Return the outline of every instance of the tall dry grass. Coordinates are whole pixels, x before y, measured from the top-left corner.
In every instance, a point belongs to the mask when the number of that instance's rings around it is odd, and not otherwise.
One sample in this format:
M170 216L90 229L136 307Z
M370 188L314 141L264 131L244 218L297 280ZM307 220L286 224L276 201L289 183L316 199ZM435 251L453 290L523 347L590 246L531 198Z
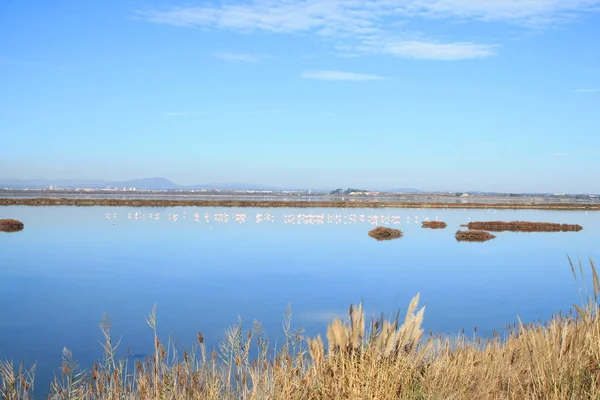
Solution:
M147 321L154 332L154 354L146 360L130 363L116 358L117 344L112 340L108 318L100 324L104 337L104 357L89 370L80 370L67 348L63 353L63 364L59 375L52 384L48 398L57 400L76 399L287 399L600 399L600 325L599 306L600 282L594 263L590 260L589 276L585 275L583 263L575 264L569 261L574 278L584 281L592 280L591 290L583 285L581 306L574 305L573 313L556 316L544 324L515 324L487 339L423 335L422 323L425 309L419 306L419 294L413 298L403 319L366 318L361 304L351 306L346 322L336 318L328 327L326 337L303 338L302 332L293 330L289 312L284 321L285 342L274 351L258 322L245 331L240 322L226 331L225 339L218 350L208 351L201 333L193 348L179 353L172 344L162 342L156 333L156 312L152 311ZM0 399L28 399L32 397L33 373L22 367L14 369L11 362L0 364ZM255 346L258 356L251 359L250 350Z

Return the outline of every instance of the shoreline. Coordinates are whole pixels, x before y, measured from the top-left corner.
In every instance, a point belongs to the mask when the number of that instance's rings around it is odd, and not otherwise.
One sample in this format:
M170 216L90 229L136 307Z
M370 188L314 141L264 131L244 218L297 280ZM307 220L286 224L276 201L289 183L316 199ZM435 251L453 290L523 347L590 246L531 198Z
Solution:
M600 204L564 203L529 204L525 203L451 203L429 202L343 201L304 201L282 200L199 200L139 199L100 199L66 198L0 198L0 206L70 206L89 207L94 206L117 207L226 207L253 208L416 208L439 209L501 209L516 210L520 209L539 210L575 211L600 211Z

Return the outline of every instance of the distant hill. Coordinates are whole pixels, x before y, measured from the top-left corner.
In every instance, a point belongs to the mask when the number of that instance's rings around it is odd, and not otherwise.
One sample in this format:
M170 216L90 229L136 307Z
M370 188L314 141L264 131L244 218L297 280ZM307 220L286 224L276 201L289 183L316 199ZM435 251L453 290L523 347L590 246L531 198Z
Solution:
M282 190L290 190L267 185L255 184L231 183L221 183L190 185L179 185L165 178L159 177L120 181L94 180L60 179L55 180L43 179L29 179L25 180L17 179L0 179L0 188L19 189L29 188L32 189L38 189L47 188L51 186L68 189L81 188L102 189L107 187L118 188L129 187L134 187L140 190L271 190L275 191Z

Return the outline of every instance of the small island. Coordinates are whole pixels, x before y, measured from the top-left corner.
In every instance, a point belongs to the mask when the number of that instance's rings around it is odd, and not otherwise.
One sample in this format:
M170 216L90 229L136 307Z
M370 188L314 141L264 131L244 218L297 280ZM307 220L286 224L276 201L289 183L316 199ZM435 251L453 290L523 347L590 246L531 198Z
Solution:
M583 229L582 225L572 224L549 223L539 222L515 221L510 222L498 221L489 221L485 222L470 222L464 226L471 230L482 230L494 232L501 232L505 231L518 232L577 232Z
M443 229L447 227L447 225L445 222L439 221L425 221L423 222L422 223L422 228L437 229Z
M458 230L455 235L457 241L481 242L488 241L496 237L488 232L480 230L474 230L462 231Z
M15 232L20 231L24 229L24 224L20 221L12 219L0 219L0 231L5 232Z
M390 240L394 239L401 238L403 234L401 230L385 227L378 227L368 232L369 236L377 240L377 241Z

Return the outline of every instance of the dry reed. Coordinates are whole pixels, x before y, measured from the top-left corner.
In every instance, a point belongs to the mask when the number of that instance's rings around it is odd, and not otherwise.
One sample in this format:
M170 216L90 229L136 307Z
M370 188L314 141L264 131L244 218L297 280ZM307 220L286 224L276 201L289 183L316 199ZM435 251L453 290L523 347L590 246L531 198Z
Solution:
M154 352L148 359L131 364L116 358L117 346L111 338L109 320L104 318L100 326L105 337L103 359L88 370L80 370L67 348L63 352L63 366L52 384L48 398L52 400L101 400L267 399L287 400L324 399L528 399L579 400L600 398L600 318L598 300L600 284L594 264L590 259L592 289L572 313L556 315L544 324L526 324L521 322L508 326L504 332L485 339L450 338L423 334L424 307L419 308L419 294L413 298L403 319L366 318L361 305L351 306L347 320L336 319L328 326L325 340L320 336L304 340L300 331L292 330L289 312L284 321L285 341L274 350L260 326L256 322L251 330L244 330L241 322L227 330L225 339L218 350L207 351L201 333L192 349L179 353L172 344L162 342L156 333L156 310L152 311L147 323L154 329ZM15 370L9 361L0 364L0 399L27 400L32 398L33 372L21 367ZM574 278L584 280L582 262L577 267L569 260ZM256 346L259 354L255 359L249 356L250 346Z

